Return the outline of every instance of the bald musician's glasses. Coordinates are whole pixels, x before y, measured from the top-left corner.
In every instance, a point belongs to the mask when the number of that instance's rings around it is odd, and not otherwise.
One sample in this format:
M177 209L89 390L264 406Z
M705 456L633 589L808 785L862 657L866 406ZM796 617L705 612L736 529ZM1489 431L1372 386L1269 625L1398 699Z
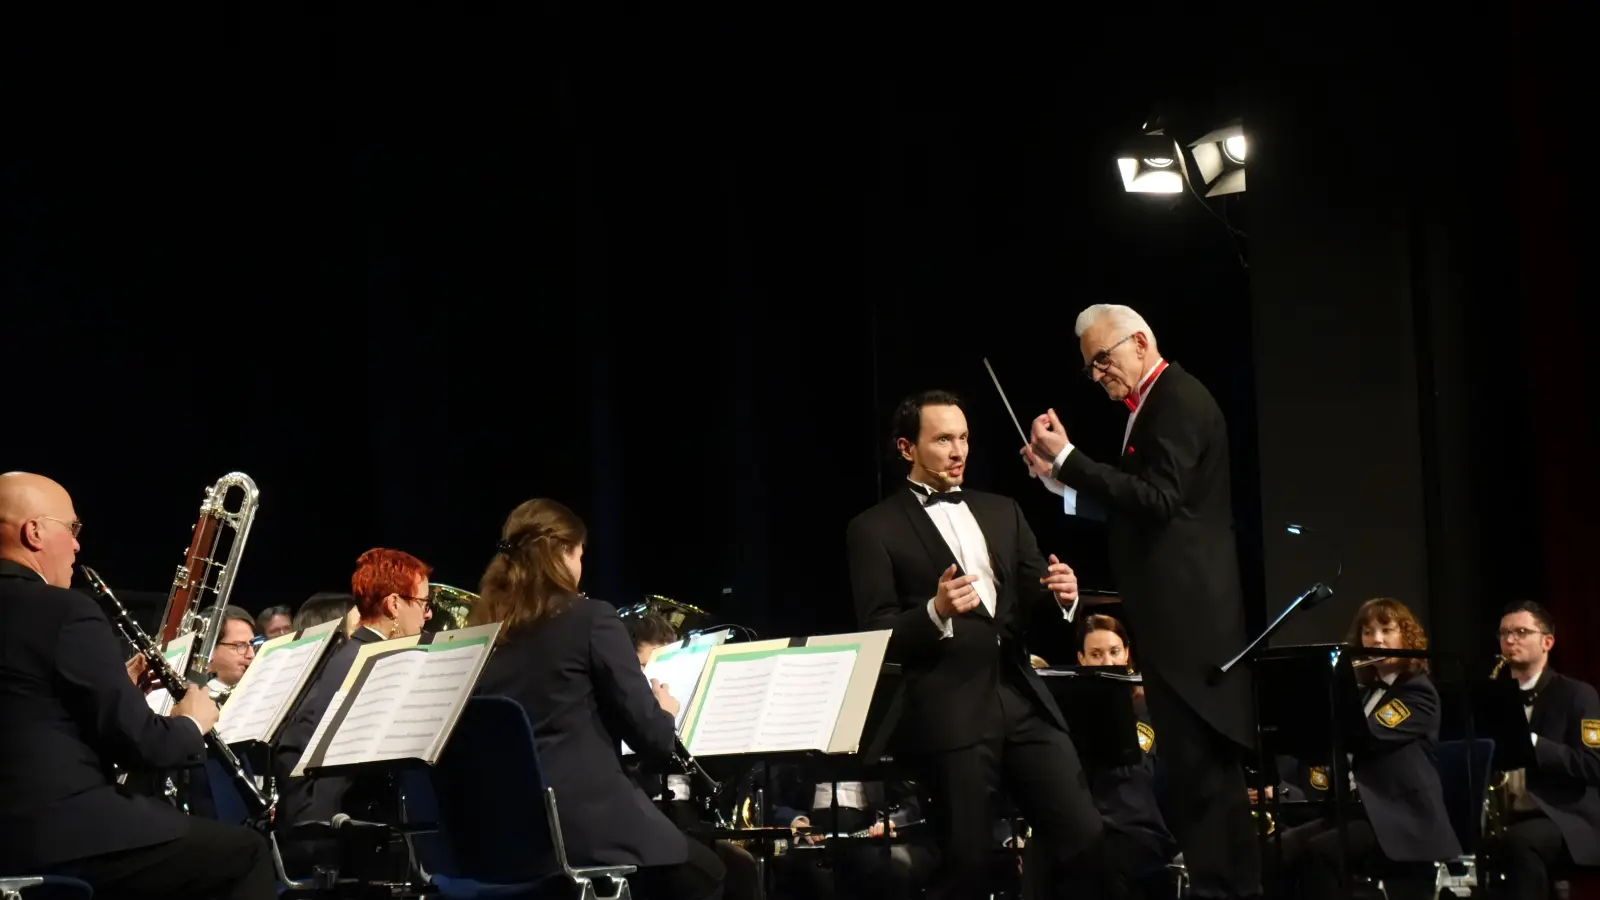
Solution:
M81 520L75 519L70 522L49 516L40 516L39 518L46 519L61 524L66 527L74 538L78 537L82 529L83 525Z
M1102 350L1093 356L1088 365L1084 366L1082 370L1086 378L1093 379L1095 370L1106 371L1110 365L1110 355L1113 350L1130 340L1136 332L1128 335Z

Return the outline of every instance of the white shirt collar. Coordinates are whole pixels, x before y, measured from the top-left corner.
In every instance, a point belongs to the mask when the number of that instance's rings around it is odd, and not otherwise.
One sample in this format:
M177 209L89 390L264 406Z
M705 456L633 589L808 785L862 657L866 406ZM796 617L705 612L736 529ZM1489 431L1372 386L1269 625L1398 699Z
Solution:
M1148 383L1165 368L1162 366L1163 358L1158 356L1149 368L1149 369L1141 378L1136 388L1139 393L1142 393Z

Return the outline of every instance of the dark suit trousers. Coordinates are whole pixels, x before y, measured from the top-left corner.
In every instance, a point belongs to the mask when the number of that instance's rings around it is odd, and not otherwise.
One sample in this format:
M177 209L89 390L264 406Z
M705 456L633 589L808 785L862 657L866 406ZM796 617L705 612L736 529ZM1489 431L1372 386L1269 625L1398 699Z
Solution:
M1244 750L1208 724L1172 688L1151 671L1144 672L1145 697L1157 737L1157 751L1166 773L1167 822L1182 852L1195 897L1241 897L1261 893L1261 855L1248 797L1248 789L1241 758Z
M1056 881L1057 896L1098 896L1099 859L1104 833L1103 819L1096 809L1076 750L1067 734L1045 720L1018 689L1002 679L994 702L985 708L980 741L972 746L937 754L933 761L934 791L944 872L936 878L934 896L959 900L989 896L983 877L995 842L993 793L1003 785L1034 829L1034 839L1066 876Z
M268 844L262 835L248 828L191 816L188 835L166 843L62 863L50 873L76 877L92 885L97 900L168 900L178 897L200 900L276 900L276 883Z
M1509 826L1504 838L1490 851L1506 879L1505 895L1508 900L1546 900L1550 895L1552 869L1571 864L1571 859L1566 850L1565 839L1555 822L1541 814L1535 813L1518 819Z

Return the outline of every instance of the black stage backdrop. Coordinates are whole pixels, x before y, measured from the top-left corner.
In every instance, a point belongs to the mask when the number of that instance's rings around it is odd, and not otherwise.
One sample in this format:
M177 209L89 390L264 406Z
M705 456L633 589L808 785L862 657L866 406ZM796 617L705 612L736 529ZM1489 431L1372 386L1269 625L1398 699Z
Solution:
M1390 103L1386 85L1347 85L1346 61L1291 80L1276 63L1240 61L1205 36L1215 31L1210 10L1148 22L1149 10L1064 12L1028 21L968 10L961 21L821 11L811 20L558 3L410 12L221 7L202 18L143 11L123 20L43 30L21 50L32 90L18 92L4 178L5 335L11 404L2 467L43 471L67 484L85 521L83 557L116 585L163 591L187 541L206 484L235 468L252 474L263 490L235 600L253 609L345 586L357 554L376 544L410 550L437 567L436 580L474 588L504 516L518 501L549 495L572 505L591 525L585 584L593 595L627 603L660 592L778 635L850 628L842 533L847 519L897 484L899 469L886 461L886 417L900 394L942 385L969 397L975 452L969 483L1018 496L1046 548L1078 566L1087 587L1113 588L1100 529L1056 516L1054 500L1015 461L1019 441L980 363L993 365L1026 419L1052 404L1094 455L1110 456L1121 433L1123 413L1082 380L1071 325L1090 301L1128 301L1146 313L1168 355L1201 376L1218 395L1233 431L1236 499L1253 622L1267 607L1261 547L1273 548L1279 517L1309 518L1261 498L1294 495L1325 474L1285 465L1258 476L1257 402L1280 402L1261 385L1260 283L1252 295L1246 257L1286 302L1326 278L1315 243L1242 243L1191 198L1178 202L1123 195L1110 160L1118 133L1137 130L1158 101L1176 118L1210 122L1299 92L1357 90L1372 103ZM1426 558L1426 512L1412 513L1401 530L1371 544L1367 568ZM1313 494L1335 506L1319 519L1360 529L1366 508L1360 496ZM1271 455L1293 450L1293 417L1267 419L1258 443ZM1532 481L1526 466L1501 474L1507 494L1526 497ZM1419 369L1414 341L1396 339L1403 370ZM1312 114L1279 128L1315 134L1328 124ZM1524 396L1500 396L1508 423L1525 414ZM1520 544L1504 568L1537 578ZM1065 662L1065 634L1036 649ZM1225 207L1245 231L1244 210L1258 191ZM1381 454L1341 461L1382 466Z

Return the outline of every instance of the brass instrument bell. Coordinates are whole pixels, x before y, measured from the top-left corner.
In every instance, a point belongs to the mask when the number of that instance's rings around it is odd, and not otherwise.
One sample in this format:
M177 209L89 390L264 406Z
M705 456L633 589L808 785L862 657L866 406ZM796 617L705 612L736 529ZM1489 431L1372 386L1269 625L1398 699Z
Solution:
M473 606L481 597L477 594L445 584L430 583L429 603L433 616L430 630L444 631L464 628Z
M677 633L681 635L688 631L706 624L710 619L710 614L695 606L660 595L648 595L644 601L619 610L619 615L625 618L655 614L665 619Z

